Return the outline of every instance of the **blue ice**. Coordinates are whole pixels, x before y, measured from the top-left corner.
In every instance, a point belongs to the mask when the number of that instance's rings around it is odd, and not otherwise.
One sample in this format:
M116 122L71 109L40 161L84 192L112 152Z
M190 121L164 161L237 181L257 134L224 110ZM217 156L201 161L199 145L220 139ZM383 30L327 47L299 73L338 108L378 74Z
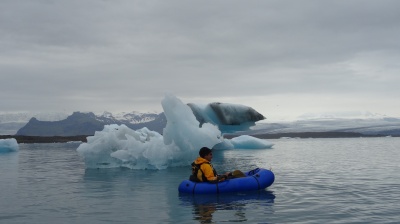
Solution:
M17 142L16 139L12 138L8 138L10 139L0 139L0 153L14 152L19 150L19 147Z
M133 130L124 125L106 125L102 131L95 132L94 136L87 137L87 143L82 143L77 149L78 153L84 161L87 168L96 168L125 167L133 169L163 169L173 166L181 166L190 164L198 155L198 150L204 146L218 150L243 148L248 149L271 148L273 144L265 140L259 139L249 136L241 136L231 139L225 139L218 125L213 122L208 122L206 118L200 123L199 116L194 114L193 108L184 103L180 99L168 93L161 102L167 120L167 124L163 131L163 135L145 128L137 130ZM239 105L239 110L236 109L232 114L239 114L239 111L246 111L243 106ZM248 118L240 118L240 122L249 124ZM235 109L234 105L227 105L231 108ZM204 115L204 111L196 110ZM230 114L225 109L224 114ZM239 125L236 120L234 125ZM249 119L255 119L250 116Z

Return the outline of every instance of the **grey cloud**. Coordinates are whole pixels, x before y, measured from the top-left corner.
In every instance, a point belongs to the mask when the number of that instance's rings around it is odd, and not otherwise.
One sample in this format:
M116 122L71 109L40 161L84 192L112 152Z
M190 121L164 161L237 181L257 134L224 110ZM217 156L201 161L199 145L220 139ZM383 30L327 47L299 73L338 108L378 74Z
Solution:
M0 3L0 44L1 102L11 102L2 106L2 110L47 108L42 101L56 102L61 98L65 107L90 109L96 107L110 110L130 107L137 110L151 108L147 102L159 102L164 92L174 92L178 97L191 98L267 97L279 94L341 94L358 95L374 93L384 96L386 90L393 95L400 95L393 83L397 81L400 31L400 1L369 1L362 0L340 1L203 1L199 2L187 1L10 1ZM53 103L48 105L49 110L55 108Z

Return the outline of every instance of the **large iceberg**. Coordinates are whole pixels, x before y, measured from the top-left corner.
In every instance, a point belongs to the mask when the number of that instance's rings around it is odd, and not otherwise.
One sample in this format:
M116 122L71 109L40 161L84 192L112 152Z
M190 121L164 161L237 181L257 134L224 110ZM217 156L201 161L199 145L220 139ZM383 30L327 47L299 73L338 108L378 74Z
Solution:
M196 118L200 122L200 126L206 123L210 123L218 126L222 133L230 133L232 132L248 130L250 127L255 125L255 122L265 119L265 117L252 108L247 106L234 104L222 103L216 102L205 105L202 105L191 103L188 104Z
M10 139L0 139L0 153L14 152L19 150L19 147L17 142L16 139L12 138L8 138Z
M196 116L194 111L201 112L203 118L211 113L204 113L210 107L203 107L206 109L193 110L193 105L189 106L174 96L169 94L161 102L167 120L167 124L163 131L163 135L145 128L137 130L133 130L124 125L106 125L102 131L95 132L95 135L87 138L87 143L82 143L77 149L78 154L83 158L87 168L116 167L127 167L133 169L164 169L171 166L180 166L190 164L198 155L198 150L204 146L218 150L241 148L239 149L254 148L271 148L273 144L267 141L249 136L226 139L223 136L218 124L211 122L206 118L202 121L198 121L199 115ZM247 117L235 119L227 117L222 125L228 125L227 121L239 126L243 123L248 123L255 122ZM233 109L233 113L223 112L226 114L239 115L241 111L248 111L248 107L239 105L237 108L232 104L228 106Z

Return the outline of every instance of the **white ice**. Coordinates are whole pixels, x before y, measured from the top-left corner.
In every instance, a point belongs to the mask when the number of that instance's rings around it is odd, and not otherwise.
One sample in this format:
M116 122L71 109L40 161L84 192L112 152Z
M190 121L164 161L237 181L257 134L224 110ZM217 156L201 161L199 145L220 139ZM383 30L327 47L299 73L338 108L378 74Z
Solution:
M234 148L247 149L261 149L270 148L274 145L273 144L265 140L256 138L251 136L245 135L241 135L243 136L234 137L236 138L231 139L231 143L233 144Z
M14 152L19 150L19 147L17 142L16 139L12 138L8 138L10 139L0 139L0 153Z
M217 126L209 123L205 123L200 126L190 107L174 96L169 94L161 102L167 120L167 124L163 131L163 135L145 128L137 130L133 130L124 125L106 125L103 130L95 133L95 135L87 138L87 143L83 143L77 148L78 154L83 158L87 168L114 167L127 167L133 169L164 169L171 166L180 166L190 164L198 155L198 150L204 146L218 150L225 149L246 148L270 148L274 145L264 140L254 138L249 136L240 138L228 139L224 139L220 131Z

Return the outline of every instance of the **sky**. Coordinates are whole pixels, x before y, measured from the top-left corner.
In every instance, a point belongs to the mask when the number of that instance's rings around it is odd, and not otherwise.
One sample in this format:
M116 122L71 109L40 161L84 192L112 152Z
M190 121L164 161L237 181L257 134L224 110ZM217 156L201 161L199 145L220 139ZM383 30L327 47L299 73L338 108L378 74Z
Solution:
M8 113L25 111L38 112L108 111L113 113L134 111L145 112L162 112L161 101L166 93L173 94L186 103L204 104L214 102L240 104L252 107L270 120L295 119L302 114L351 111L365 111L400 118L400 1L394 0L305 0L301 1L295 0L211 0L196 1L176 0L102 0L70 0L66 1L44 0L1 0L0 8L0 113Z

